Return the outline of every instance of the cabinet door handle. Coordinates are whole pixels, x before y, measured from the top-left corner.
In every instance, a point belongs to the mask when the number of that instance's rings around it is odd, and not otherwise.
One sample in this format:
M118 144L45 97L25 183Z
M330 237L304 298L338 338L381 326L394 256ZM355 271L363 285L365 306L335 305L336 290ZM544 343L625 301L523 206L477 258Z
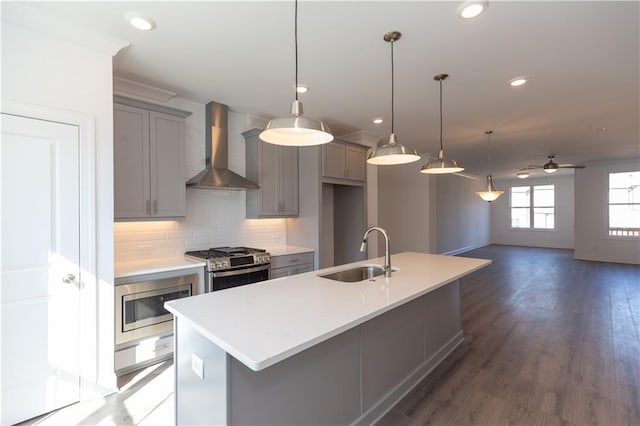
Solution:
M299 261L299 259L293 258L295 259L290 259L289 263L290 261L290 263L294 263Z
M147 200L146 202L145 211L146 214L151 214L150 201L151 200Z

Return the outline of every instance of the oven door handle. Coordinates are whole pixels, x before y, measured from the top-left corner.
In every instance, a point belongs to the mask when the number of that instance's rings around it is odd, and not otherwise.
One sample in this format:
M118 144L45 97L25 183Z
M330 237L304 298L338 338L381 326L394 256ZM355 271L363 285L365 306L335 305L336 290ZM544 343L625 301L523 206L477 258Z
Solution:
M228 271L214 272L212 273L212 277L215 278L231 276L238 275L255 272L258 272L270 269L270 264L260 266L251 268L241 269L236 269Z

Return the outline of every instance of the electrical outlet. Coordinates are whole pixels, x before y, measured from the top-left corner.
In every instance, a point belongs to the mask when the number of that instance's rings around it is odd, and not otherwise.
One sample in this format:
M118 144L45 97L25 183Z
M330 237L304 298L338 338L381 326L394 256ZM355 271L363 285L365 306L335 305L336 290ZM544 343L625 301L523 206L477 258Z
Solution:
M201 379L204 380L204 363L203 359L198 356L194 353L192 353L192 368L193 372Z
M139 247L138 245L139 253L142 255L150 255L152 252L152 246L150 245L140 245Z

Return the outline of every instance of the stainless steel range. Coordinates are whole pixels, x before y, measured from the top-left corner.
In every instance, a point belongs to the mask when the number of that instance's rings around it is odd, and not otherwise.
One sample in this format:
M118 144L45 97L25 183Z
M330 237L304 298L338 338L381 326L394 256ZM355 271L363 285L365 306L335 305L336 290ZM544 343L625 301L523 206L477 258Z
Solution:
M246 247L219 247L206 250L191 251L185 252L185 257L202 261L206 260L205 273L205 292L221 290L267 280L270 278L270 255L266 250Z

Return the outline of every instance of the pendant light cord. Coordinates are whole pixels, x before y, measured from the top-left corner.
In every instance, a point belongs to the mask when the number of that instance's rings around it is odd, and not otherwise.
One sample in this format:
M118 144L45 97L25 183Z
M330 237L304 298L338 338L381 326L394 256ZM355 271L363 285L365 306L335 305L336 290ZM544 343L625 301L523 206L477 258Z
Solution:
M491 167L490 169L491 161L491 134L494 132L492 131L487 131L484 133L488 135L488 146L487 165L487 175L491 174L490 173Z
M394 52L393 48L394 44L394 41L391 41L390 46L391 44L391 105L391 133L394 134L394 119L395 115L394 106Z
M295 100L298 101L298 21L298 2L299 1L295 0L294 13L295 16L294 21L294 33L295 55L295 85L294 89L295 95Z
M442 89L442 79L439 80L440 88L440 97L439 101L440 113L440 150L443 151L443 110Z

